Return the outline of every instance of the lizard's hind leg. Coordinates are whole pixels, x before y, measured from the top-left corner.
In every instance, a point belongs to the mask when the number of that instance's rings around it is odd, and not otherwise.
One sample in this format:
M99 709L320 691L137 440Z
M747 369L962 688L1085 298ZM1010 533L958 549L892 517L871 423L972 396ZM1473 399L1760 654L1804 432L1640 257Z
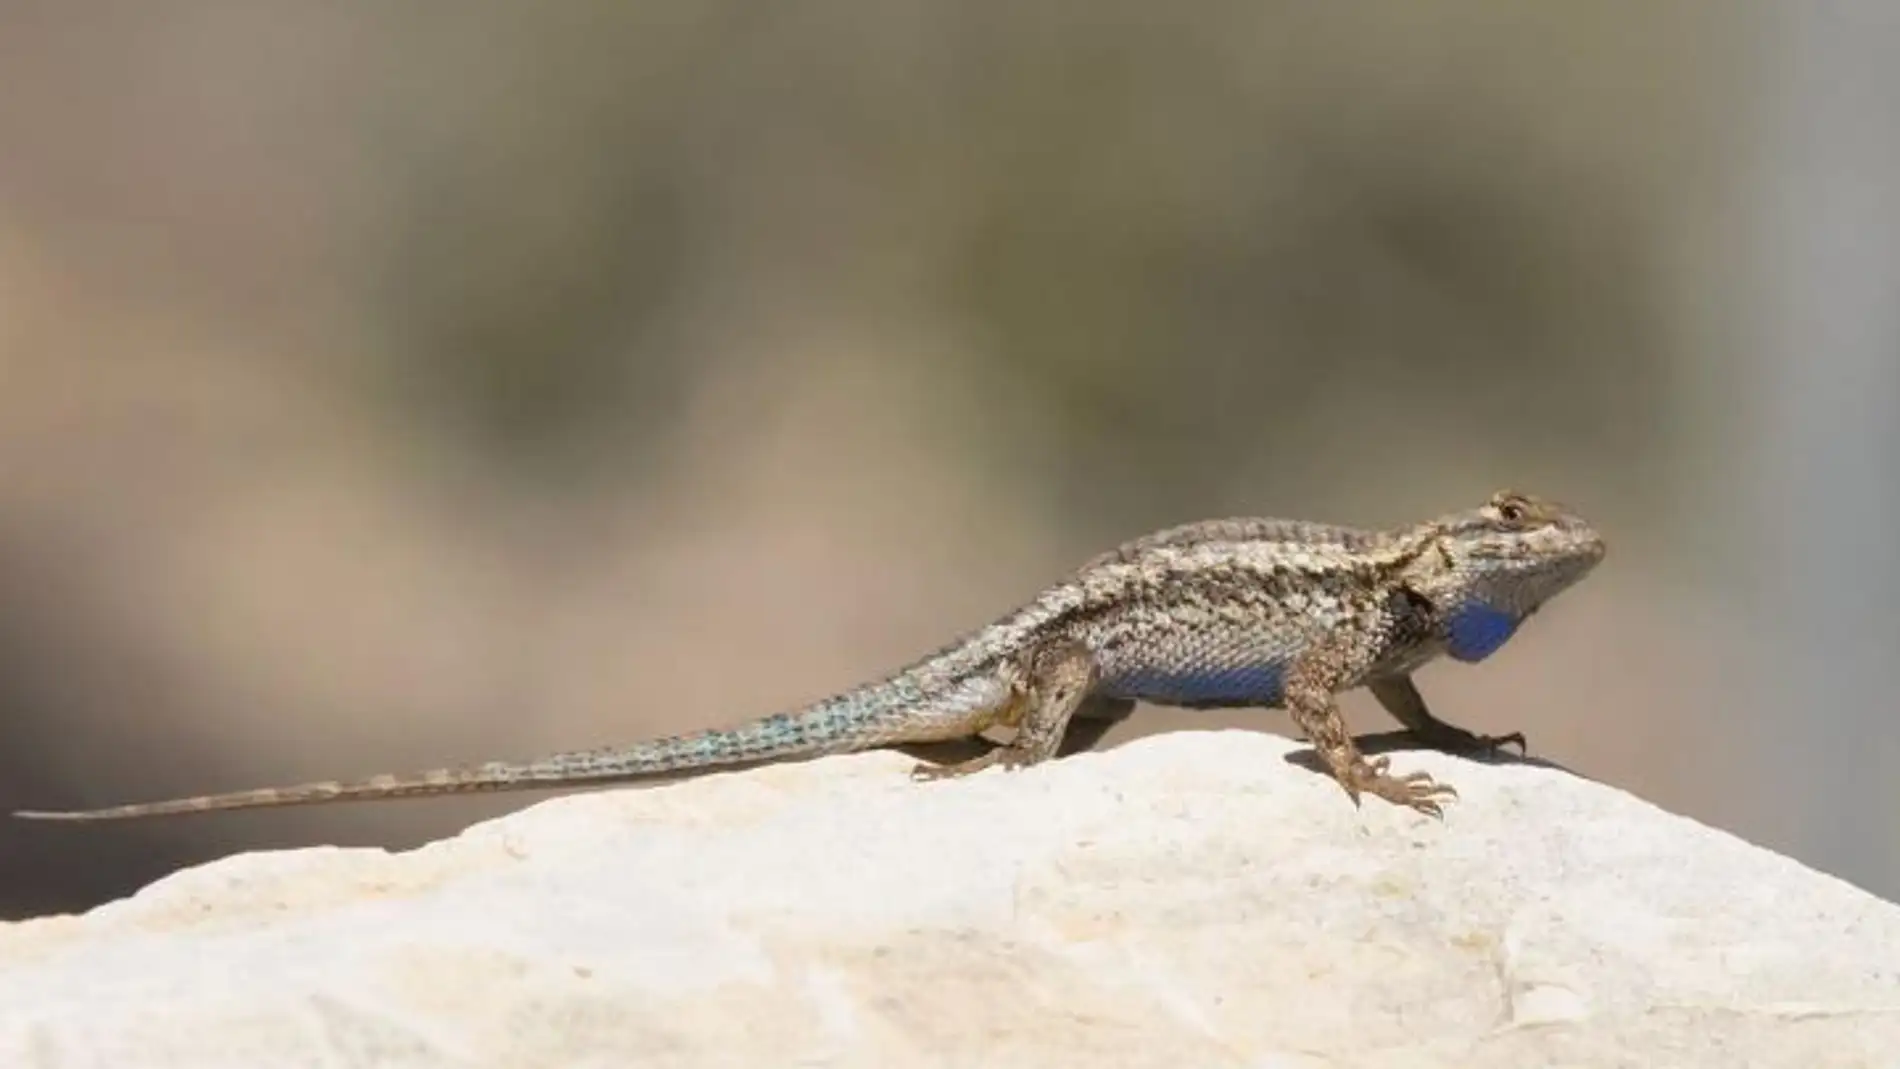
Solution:
M1137 704L1134 699L1108 697L1100 694L1091 694L1084 699L1071 719L1057 752L1057 756L1067 756L1093 749L1109 731L1127 719L1134 713Z
M1062 640L1039 647L1030 654L1024 679L999 723L1017 727L1016 738L977 757L956 764L917 767L913 777L928 780L962 777L998 764L1008 770L1030 766L1053 758L1062 744L1070 720L1097 683L1098 671L1092 650L1078 640Z

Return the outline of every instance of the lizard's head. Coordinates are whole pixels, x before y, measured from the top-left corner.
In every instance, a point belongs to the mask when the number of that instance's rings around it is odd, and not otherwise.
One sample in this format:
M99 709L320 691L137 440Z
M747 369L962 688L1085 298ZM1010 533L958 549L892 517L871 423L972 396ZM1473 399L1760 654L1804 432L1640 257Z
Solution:
M1500 646L1514 628L1552 598L1585 577L1605 557L1605 540L1588 522L1558 504L1513 491L1501 491L1479 508L1442 518L1436 525L1437 561L1419 591L1439 606L1451 623L1451 655L1466 660L1479 660Z
M1440 545L1462 587L1495 608L1524 617L1589 573L1605 557L1605 540L1586 520L1555 503L1512 491L1501 491L1480 507L1442 520Z

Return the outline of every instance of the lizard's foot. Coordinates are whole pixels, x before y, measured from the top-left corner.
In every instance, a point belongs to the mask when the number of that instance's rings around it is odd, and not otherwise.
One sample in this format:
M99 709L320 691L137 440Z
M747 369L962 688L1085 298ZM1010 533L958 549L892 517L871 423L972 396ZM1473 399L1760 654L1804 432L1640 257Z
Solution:
M975 758L959 762L932 765L920 763L913 768L910 776L914 781L927 782L964 777L986 769L999 762L1007 747L997 747Z
M1453 753L1469 753L1488 757L1496 755L1503 747L1515 744L1520 752L1520 756L1528 754L1526 737L1520 731L1501 735L1480 735L1461 729L1454 729L1457 734L1437 733L1422 734L1414 731L1414 735L1433 748Z
M964 777L998 765L1007 770L1012 770L1036 763L1033 755L1012 745L1000 745L977 757L961 762L934 765L920 763L912 769L911 778L916 781L925 782Z
M1521 756L1527 755L1528 751L1526 738L1522 732L1513 732L1502 735L1493 736L1481 735L1474 735L1472 748L1478 752L1492 756L1505 746L1515 744L1519 750Z
M1479 735L1438 718L1431 713L1417 687L1408 676L1388 676L1371 680L1367 685L1380 704L1420 742L1429 747L1447 752L1493 756L1506 745L1515 744L1523 755L1528 752L1525 736L1520 732L1494 736Z
M1459 797L1452 785L1436 782L1427 772L1417 772L1395 777L1388 773L1389 759L1382 756L1369 761L1361 760L1348 766L1339 781L1357 806L1362 793L1381 798L1396 805L1404 805L1431 816L1442 818L1441 803Z

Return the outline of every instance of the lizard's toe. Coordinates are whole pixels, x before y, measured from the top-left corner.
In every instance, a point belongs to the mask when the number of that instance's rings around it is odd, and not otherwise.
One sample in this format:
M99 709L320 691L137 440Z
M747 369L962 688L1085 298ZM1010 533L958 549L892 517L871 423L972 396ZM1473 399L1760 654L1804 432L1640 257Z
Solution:
M1512 732L1507 734L1494 736L1478 736L1476 740L1478 749L1485 754L1494 754L1507 745L1514 745L1519 749L1520 757L1528 754L1528 748L1526 738L1522 732Z
M1007 767L1008 756L1006 747L999 747L967 761L936 765L920 763L912 768L911 777L913 781L926 782L964 777L986 769L1001 762Z
M1388 762L1384 757L1355 766L1347 793L1357 796L1356 788L1396 805L1403 805L1431 816L1442 817L1442 803L1458 798L1458 792L1450 784L1438 782L1428 773L1421 771L1395 777L1387 772Z
M1508 746L1516 746L1521 756L1528 754L1527 738L1521 731L1498 735L1482 735L1471 733L1464 733L1463 737L1453 740L1446 740L1446 744L1436 747L1447 752L1472 754L1482 757L1492 757Z

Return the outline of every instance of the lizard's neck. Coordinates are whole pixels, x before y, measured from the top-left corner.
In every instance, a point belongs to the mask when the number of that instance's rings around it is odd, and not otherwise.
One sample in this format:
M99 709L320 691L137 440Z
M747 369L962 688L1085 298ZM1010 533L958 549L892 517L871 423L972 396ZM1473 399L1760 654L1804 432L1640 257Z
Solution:
M1451 575L1454 571L1454 563L1444 537L1442 526L1436 523L1424 523L1379 533L1363 551L1369 562L1395 579L1411 585Z
M1484 660L1503 647L1512 638L1528 613L1516 606L1509 597L1499 598L1499 590L1489 589L1480 572L1461 566L1454 536L1436 525L1427 525L1407 533L1406 548L1411 551L1398 562L1395 581L1430 604L1445 651L1456 660L1472 663Z

